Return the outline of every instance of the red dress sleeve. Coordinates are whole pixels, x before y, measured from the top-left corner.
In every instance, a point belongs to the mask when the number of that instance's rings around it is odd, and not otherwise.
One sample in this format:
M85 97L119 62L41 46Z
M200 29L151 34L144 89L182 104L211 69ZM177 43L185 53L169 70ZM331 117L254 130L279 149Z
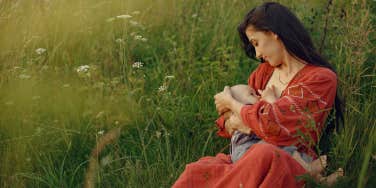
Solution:
M316 143L323 127L326 117L333 105L336 93L337 79L336 74L330 70L325 68L321 68L306 74L299 80L293 84L289 85L278 100L272 104L262 100L253 105L246 105L242 107L240 114L244 123L249 126L256 135L268 142L279 146L298 145L303 145L307 148L312 148Z

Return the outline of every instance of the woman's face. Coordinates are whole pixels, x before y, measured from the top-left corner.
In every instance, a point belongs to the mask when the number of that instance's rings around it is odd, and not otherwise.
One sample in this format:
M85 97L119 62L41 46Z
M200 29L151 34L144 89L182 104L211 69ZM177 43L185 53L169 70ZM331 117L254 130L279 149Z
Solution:
M259 31L255 30L252 26L248 26L246 30L246 34L250 42L253 46L255 49L257 59L258 58L262 58L272 66L274 67L279 66L282 62L283 58L284 46L280 40L279 39L277 35L272 32L267 32Z

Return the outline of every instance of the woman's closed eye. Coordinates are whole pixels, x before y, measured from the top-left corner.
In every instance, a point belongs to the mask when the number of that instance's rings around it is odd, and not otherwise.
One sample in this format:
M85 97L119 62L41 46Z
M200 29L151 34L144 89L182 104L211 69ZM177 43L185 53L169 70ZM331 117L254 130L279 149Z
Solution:
M258 46L258 42L254 40L251 40L250 42L254 47Z

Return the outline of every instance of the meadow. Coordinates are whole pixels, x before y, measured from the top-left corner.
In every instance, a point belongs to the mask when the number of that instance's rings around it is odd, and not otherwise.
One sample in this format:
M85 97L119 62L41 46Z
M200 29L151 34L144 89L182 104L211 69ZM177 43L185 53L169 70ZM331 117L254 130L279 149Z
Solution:
M242 49L236 28L246 13L253 7L264 2L260 0L162 0L0 0L0 187L170 187L184 169L187 163L195 161L201 157L227 151L228 141L217 136L214 122L217 117L213 97L227 85L245 84L250 73L255 69L259 62L248 58ZM345 175L333 187L376 187L376 87L375 44L376 2L372 0L300 0L294 1L278 0L290 8L301 19L313 38L315 45L337 70L339 82L339 92L346 99L345 128L335 132L324 144L328 146L329 165L327 169L329 174L339 167L344 167ZM307 187L326 187L311 181Z

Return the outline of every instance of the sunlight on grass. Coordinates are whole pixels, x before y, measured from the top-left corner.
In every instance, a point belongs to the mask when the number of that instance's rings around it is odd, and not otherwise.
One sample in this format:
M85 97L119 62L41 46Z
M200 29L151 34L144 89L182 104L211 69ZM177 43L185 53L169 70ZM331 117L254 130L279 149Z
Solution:
M249 74L258 64L247 58L241 49L236 27L246 12L255 5L264 1L229 0L187 1L165 0L126 0L71 0L63 1L41 0L36 1L0 0L0 114L0 187L82 187L92 160L97 166L93 166L95 173L89 177L92 184L102 187L169 187L184 169L186 163L194 161L205 155L215 155L228 143L215 135L214 121L217 116L213 102L213 95L228 85L246 82ZM375 173L375 110L375 91L376 87L374 58L375 34L372 26L375 22L374 10L376 5L368 2L334 1L328 18L330 22L323 50L324 55L337 67L341 91L347 98L346 129L334 135L331 141L329 172L341 165L345 170L346 177L339 181L337 186L358 187L371 186ZM320 45L324 27L326 2L312 1L302 3L285 0L278 1L292 8L303 21L312 35L316 46ZM111 139L105 140L106 135L112 135Z

